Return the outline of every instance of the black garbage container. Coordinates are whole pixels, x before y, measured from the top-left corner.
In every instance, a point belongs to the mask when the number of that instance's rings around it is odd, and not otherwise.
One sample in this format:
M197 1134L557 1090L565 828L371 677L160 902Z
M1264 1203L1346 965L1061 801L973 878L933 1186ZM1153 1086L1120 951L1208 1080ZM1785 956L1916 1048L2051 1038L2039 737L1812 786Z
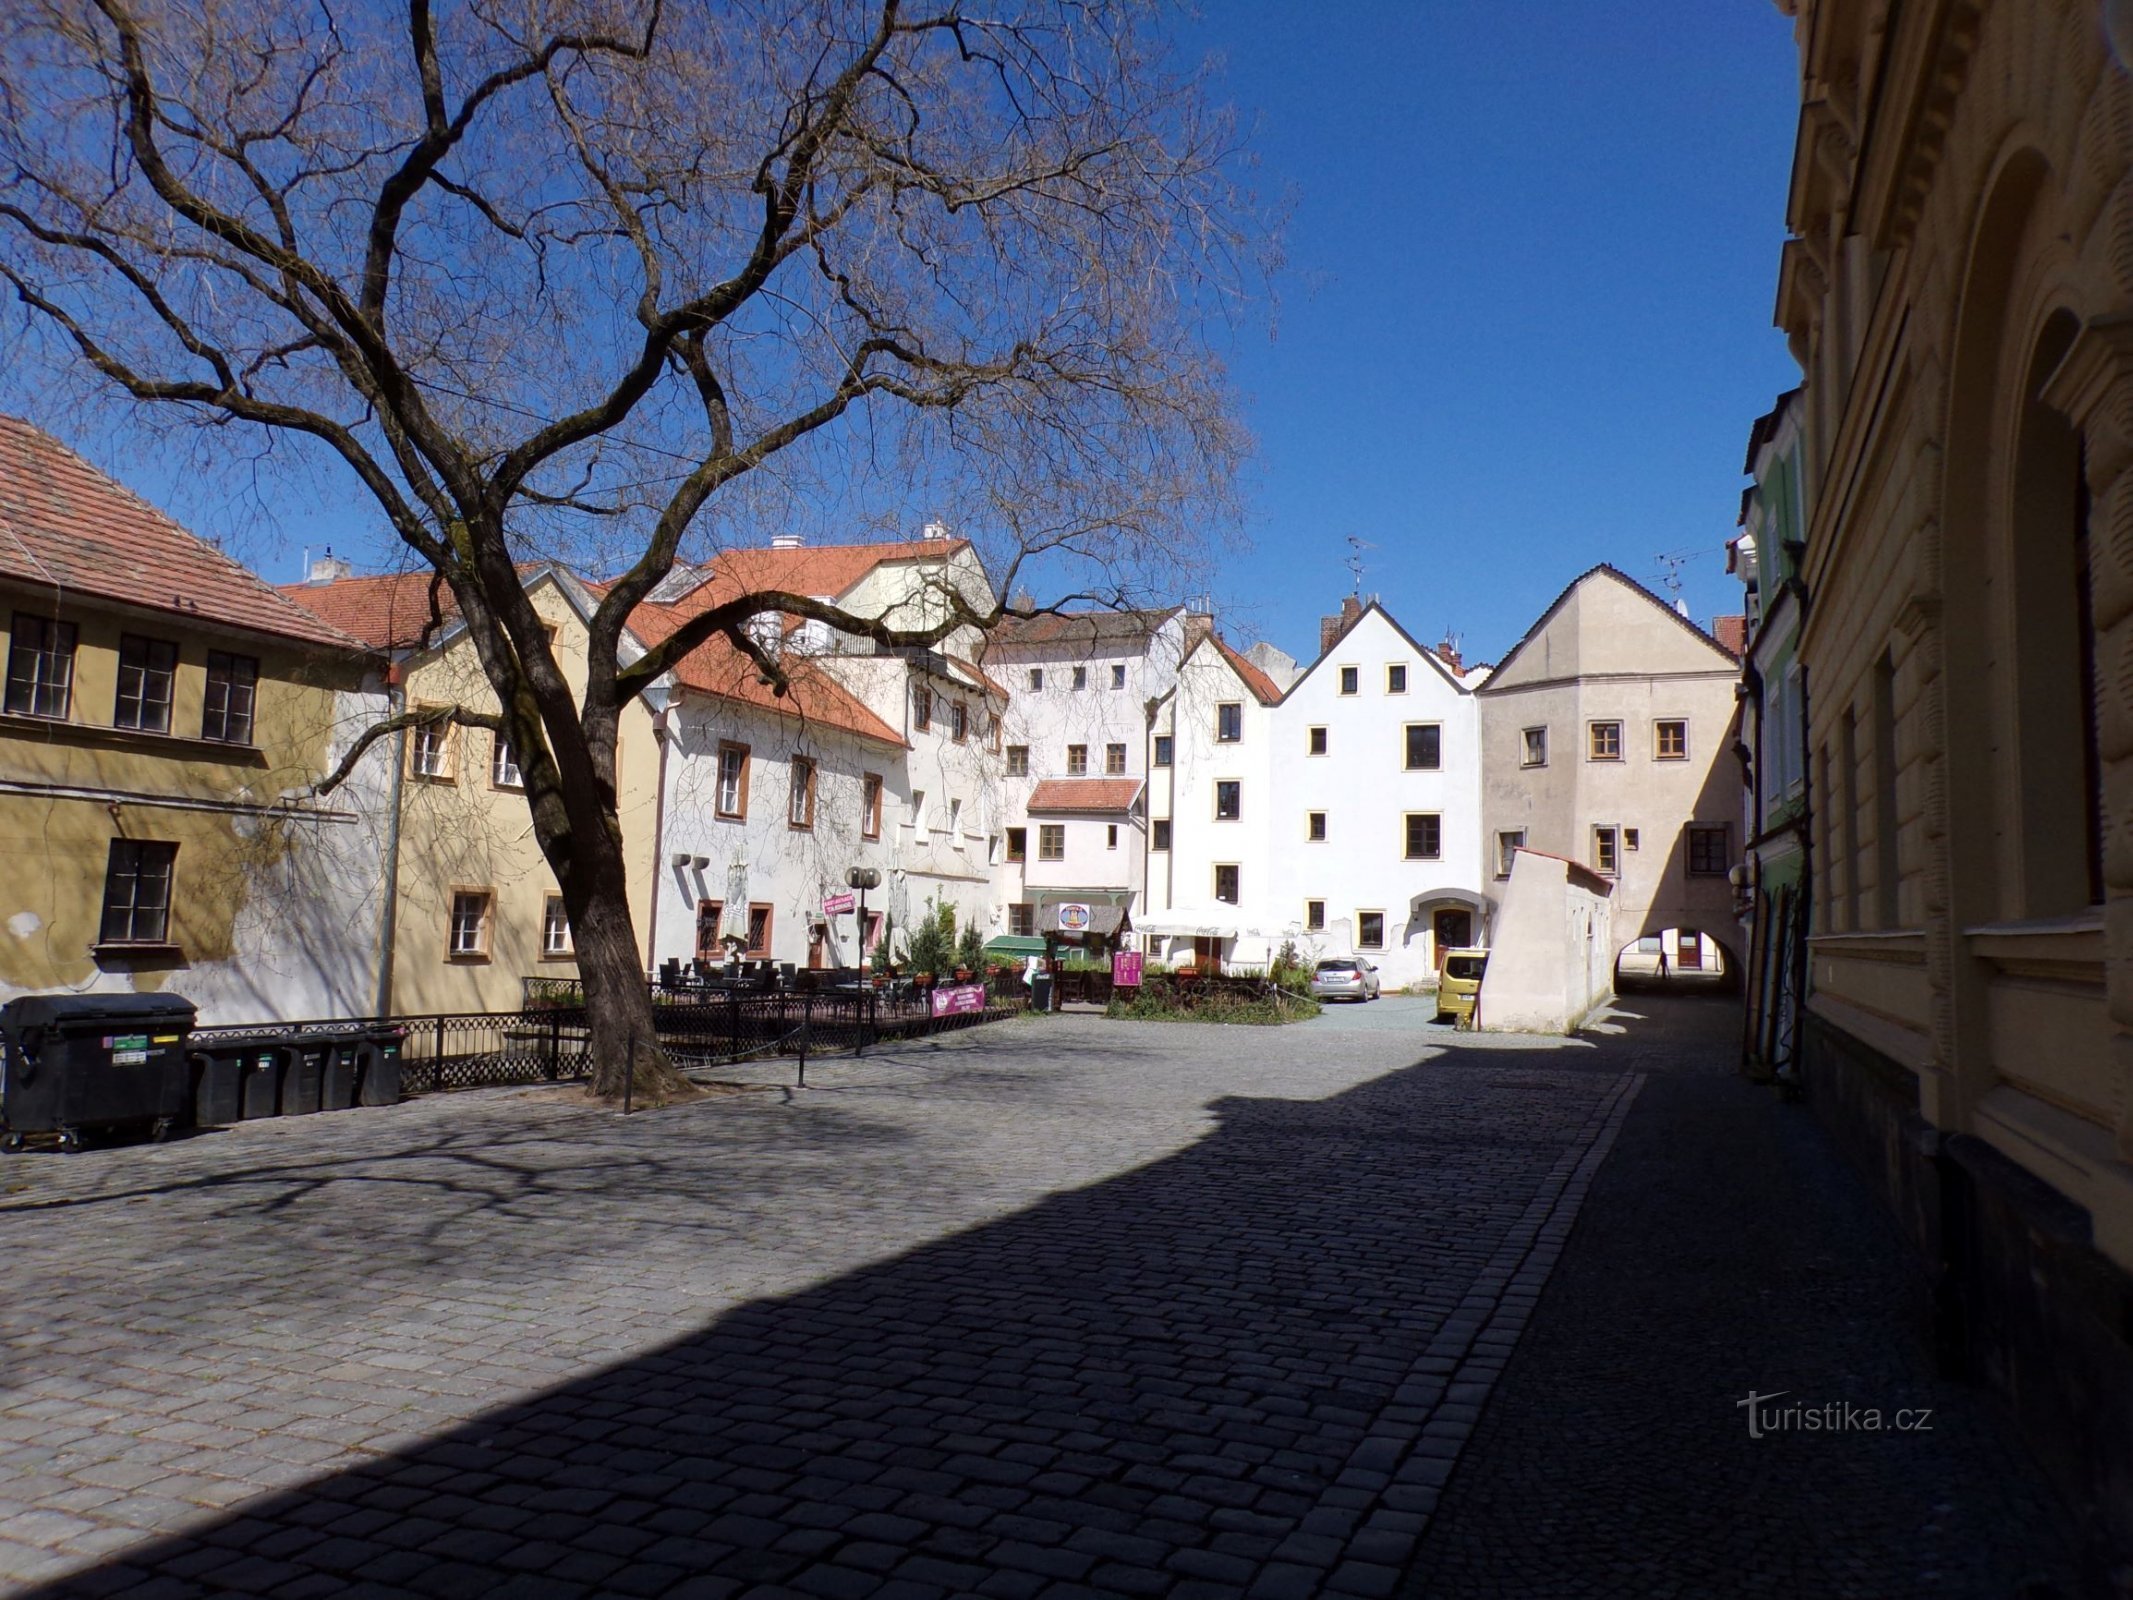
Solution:
M161 1139L186 1113L192 1085L186 1042L197 1012L191 1003L176 995L120 993L22 996L0 1007L0 1143L18 1150L28 1134L56 1134L63 1149L79 1148L83 1130L142 1126Z
M246 1120L269 1118L279 1115L281 1090L285 1065L284 1034L254 1040L245 1057L242 1074L241 1115Z
M369 1030L360 1024L350 1024L344 1027L316 1031L305 1036L305 1042L323 1045L319 1109L325 1111L346 1110L356 1105L362 1053L368 1043Z
M359 1104L366 1106L396 1105L402 1094L402 1061L406 1029L399 1024L379 1023L368 1027L359 1053L360 1073L358 1088Z
M1046 970L1040 970L1030 981L1032 1009L1041 1012L1053 1009L1054 974Z
M325 1066L329 1050L326 1037L308 1034L293 1034L286 1037L281 1050L281 1079L278 1111L283 1116L315 1113L321 1109Z
M249 1115L271 1115L278 1074L278 1040L253 1037L230 1040L215 1040L190 1052L194 1125L203 1128L230 1125ZM266 1111L247 1110L249 1080L263 1070L266 1074Z

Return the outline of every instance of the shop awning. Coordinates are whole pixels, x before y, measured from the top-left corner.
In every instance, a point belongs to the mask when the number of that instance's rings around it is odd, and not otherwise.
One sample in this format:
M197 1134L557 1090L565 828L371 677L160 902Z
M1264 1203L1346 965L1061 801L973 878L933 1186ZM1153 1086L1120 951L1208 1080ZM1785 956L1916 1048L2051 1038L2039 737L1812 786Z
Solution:
M1172 937L1204 937L1237 938L1240 932L1240 925L1233 913L1225 914L1212 911L1200 912L1189 909L1173 909L1137 924L1141 933Z
M1038 900L1035 913L1036 926L1042 932L1057 938L1076 940L1094 937L1113 937L1134 927L1124 908L1114 904L1097 903L1060 896L1045 896Z
M1043 938L1027 936L1003 935L988 941L984 948L988 955L1020 956L1041 955L1045 953L1046 946Z

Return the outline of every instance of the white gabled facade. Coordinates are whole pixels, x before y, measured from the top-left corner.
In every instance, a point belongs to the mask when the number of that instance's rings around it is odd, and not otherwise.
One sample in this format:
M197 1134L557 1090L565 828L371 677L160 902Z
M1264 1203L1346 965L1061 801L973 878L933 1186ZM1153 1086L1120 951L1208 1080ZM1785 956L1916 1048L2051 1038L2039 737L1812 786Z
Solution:
M1372 602L1287 692L1274 716L1273 807L1276 845L1269 859L1274 914L1305 957L1358 954L1377 964L1387 988L1435 981L1440 949L1484 942L1486 922L1477 701L1451 669Z

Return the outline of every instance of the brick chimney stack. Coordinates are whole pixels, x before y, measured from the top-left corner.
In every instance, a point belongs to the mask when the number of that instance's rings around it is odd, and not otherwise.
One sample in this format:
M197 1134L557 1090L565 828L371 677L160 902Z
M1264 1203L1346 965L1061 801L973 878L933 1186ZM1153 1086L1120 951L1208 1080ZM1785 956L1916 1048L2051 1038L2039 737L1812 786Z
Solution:
M1364 607L1358 596L1352 594L1342 598L1338 616L1322 616L1320 631L1320 654L1324 655L1332 650L1339 640L1361 618Z
M1435 652L1446 664L1456 676L1464 673L1463 659L1458 640L1448 633Z

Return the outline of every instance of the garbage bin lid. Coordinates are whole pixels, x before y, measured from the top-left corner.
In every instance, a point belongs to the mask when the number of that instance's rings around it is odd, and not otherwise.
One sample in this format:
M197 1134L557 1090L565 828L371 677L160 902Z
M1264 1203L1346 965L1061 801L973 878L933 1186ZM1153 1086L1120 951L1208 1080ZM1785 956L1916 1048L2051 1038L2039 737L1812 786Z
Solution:
M20 996L0 1007L0 1027L12 1031L34 1026L92 1026L102 1021L124 1024L144 1025L159 1022L191 1029L197 1008L182 996L151 993L115 992L39 994Z

